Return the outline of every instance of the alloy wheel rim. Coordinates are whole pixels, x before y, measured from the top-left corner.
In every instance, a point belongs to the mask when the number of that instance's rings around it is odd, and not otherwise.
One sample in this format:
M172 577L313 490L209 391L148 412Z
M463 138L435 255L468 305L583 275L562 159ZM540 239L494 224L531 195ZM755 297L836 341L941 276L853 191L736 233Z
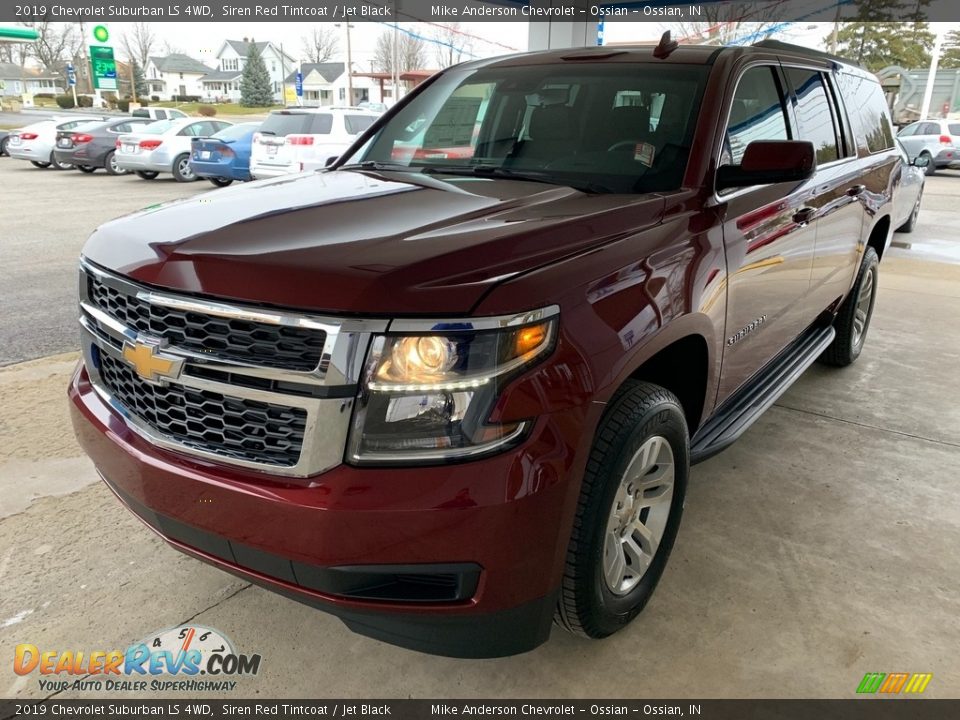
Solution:
M675 476L674 454L669 443L663 436L653 436L644 442L628 463L613 501L604 534L603 561L602 570L607 587L616 596L628 595L640 582L652 563L663 537L671 509Z
M109 161L110 167L112 171L119 174L121 171L116 160L115 155L111 155Z
M857 347L862 343L869 320L875 283L874 271L872 268L865 276L858 295L854 318L853 337L854 347Z
M193 172L189 165L189 161L185 159L180 161L179 170L181 176L188 179L193 177Z

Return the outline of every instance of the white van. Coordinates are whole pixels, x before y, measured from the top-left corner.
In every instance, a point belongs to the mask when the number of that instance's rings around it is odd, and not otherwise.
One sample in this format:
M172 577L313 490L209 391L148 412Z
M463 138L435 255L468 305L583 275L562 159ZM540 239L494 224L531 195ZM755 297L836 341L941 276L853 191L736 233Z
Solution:
M253 138L250 167L251 174L255 180L322 168L333 158L337 157L350 146L359 134L365 130L379 117L380 113L354 107L327 107L323 108L292 108L271 112Z

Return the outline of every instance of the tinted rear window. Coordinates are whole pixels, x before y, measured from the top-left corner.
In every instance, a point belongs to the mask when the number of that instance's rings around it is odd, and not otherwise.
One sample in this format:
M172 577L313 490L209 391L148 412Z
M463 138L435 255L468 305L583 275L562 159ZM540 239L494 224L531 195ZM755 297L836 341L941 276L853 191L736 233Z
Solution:
M345 115L344 118L347 132L352 135L361 133L367 129L376 119L375 117L363 115Z
M952 123L948 125L948 129L951 135L960 135L960 123Z
M239 140L253 133L258 127L256 123L246 123L242 124L229 126L216 132L213 136L218 139L231 140Z
M260 128L260 132L280 136L284 136L292 134L329 134L332 128L332 115L325 113L271 113Z

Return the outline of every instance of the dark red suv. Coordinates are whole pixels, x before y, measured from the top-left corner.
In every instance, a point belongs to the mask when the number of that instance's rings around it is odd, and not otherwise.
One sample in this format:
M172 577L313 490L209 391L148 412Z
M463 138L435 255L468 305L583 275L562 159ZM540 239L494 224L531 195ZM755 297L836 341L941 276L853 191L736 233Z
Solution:
M99 228L84 247L80 275L83 360L69 389L77 435L111 489L144 522L177 548L242 577L336 614L353 630L420 651L461 656L493 656L527 651L546 640L553 622L588 637L605 637L627 624L645 605L663 571L679 526L690 466L731 444L814 360L845 366L860 354L874 302L878 265L891 235L891 204L900 166L882 93L874 76L834 58L771 42L749 48L674 47L665 42L656 48L600 48L534 53L468 63L441 72L404 99L326 171L252 183L149 209Z

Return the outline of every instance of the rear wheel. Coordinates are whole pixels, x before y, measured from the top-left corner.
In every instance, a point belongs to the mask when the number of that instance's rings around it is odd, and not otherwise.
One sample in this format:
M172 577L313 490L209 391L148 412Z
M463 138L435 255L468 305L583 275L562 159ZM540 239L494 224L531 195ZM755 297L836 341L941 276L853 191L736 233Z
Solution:
M0 156L9 156L8 149L9 137L4 137L0 142Z
M607 637L627 625L648 603L665 567L680 524L689 468L689 438L684 414L677 397L663 388L646 382L628 381L610 404L598 428L583 481L566 560L566 567L556 617L558 624L576 634L594 638Z
M44 169L50 167L50 162L31 161L31 164L38 168Z
M120 167L117 162L115 154L115 151L109 151L104 159L104 167L107 173L114 176L127 174L128 171Z
M853 287L840 309L834 323L836 337L819 358L824 364L840 367L847 366L856 360L861 353L875 304L878 275L878 257L875 250L868 246L865 251L859 272Z
M54 169L59 170L69 170L74 168L74 164L70 163L62 162L58 161L54 153L51 153L50 158L50 164Z
M97 167L82 165L78 165L77 168L80 171L87 174L90 174L96 171Z
M936 172L936 167L935 167L932 155L928 152L921 153L921 157L927 157L928 163L924 169L924 174L927 176L933 176Z
M157 178L160 172L152 171L136 171L136 175L141 178L145 180L153 180Z
M179 182L191 182L197 180L197 177L189 163L189 154L181 154L174 160L172 172L175 179Z
M222 178L208 178L210 182L214 185L218 187L225 187L230 185L233 181L232 179Z

